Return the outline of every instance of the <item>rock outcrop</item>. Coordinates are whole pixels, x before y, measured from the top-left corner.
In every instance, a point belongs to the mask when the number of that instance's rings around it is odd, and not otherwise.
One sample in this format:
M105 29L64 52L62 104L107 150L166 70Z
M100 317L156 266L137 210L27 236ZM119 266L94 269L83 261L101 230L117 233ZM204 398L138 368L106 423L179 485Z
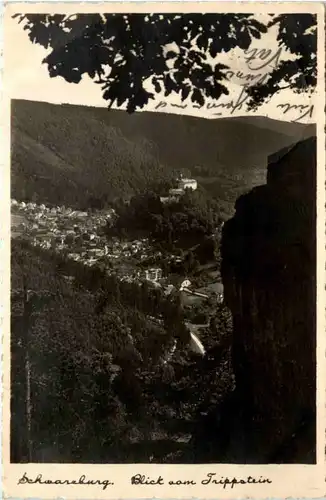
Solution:
M243 463L315 463L316 355L316 137L302 141L270 157L266 185L255 188L237 200L235 216L224 225L222 241L222 274L226 304L232 312L234 325L233 349L233 362L236 379L236 390L232 397L233 415L232 439L229 438L225 460Z

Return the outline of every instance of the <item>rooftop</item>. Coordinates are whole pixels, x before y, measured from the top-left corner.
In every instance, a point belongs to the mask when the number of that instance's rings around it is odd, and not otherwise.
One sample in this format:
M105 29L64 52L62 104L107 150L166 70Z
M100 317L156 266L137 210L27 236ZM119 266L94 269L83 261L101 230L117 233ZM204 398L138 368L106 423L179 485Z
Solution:
M186 178L182 178L178 181L184 183L193 182L197 182L197 180L195 179Z

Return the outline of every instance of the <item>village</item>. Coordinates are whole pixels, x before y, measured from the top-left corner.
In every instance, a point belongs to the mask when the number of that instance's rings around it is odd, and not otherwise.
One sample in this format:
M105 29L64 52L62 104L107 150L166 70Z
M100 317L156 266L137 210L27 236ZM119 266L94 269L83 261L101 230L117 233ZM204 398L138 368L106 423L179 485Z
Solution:
M166 296L177 289L181 296L183 304L188 308L213 298L219 302L223 302L223 286L215 280L214 270L211 274L211 279L201 287L196 287L187 276L178 276L164 275L162 268L148 265L147 263L158 261L162 258L162 253L156 249L147 238L138 239L130 241L120 239L116 237L108 238L106 231L107 225L113 225L116 217L114 209L91 212L85 212L65 207L48 207L42 204L19 202L13 198L11 202L12 222L12 237L23 237L28 240L31 245L64 254L66 258L83 263L87 266L99 265L109 273L115 273L121 281L138 282L146 281L151 287L162 287ZM168 255L169 261L179 262L181 257L177 255Z

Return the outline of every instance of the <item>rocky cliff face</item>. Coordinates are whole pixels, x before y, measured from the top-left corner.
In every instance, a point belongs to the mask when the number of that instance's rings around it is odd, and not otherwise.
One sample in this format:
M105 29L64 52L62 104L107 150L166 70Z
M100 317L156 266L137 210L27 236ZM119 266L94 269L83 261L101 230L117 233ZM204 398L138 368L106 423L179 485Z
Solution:
M316 313L315 309L316 297L316 138L311 138L301 142L269 159L267 184L256 188L237 200L235 216L224 225L222 243L222 274L226 304L232 312L234 324L233 359L237 388L232 400L234 421L232 435L227 454L231 460L246 463L275 463L290 462L313 463L315 458Z

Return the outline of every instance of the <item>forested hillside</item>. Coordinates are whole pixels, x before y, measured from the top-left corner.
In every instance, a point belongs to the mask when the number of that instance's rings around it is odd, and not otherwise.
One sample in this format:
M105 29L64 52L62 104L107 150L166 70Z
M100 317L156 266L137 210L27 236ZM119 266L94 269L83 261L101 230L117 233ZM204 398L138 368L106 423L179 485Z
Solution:
M12 196L18 199L68 205L85 209L94 203L107 203L116 198L127 197L163 181L168 182L181 171L195 176L208 195L219 199L224 211L231 213L235 199L246 190L265 181L266 156L310 133L311 129L298 124L277 122L261 117L248 119L238 118L209 120L181 115L144 112L131 115L121 111L70 105L55 105L46 103L26 101L12 101Z
M183 312L178 301L165 297L162 291L150 289L146 283L142 285L119 281L95 267L91 268L33 247L17 239L12 241L11 267L12 309L11 320L12 372L11 426L12 432L11 461L110 463L149 462L151 456L156 462L200 461L198 448L194 459L189 440L201 423L203 416L218 404L233 387L230 347L231 328L228 322L228 312L220 304L211 325L204 334L208 352L204 358L192 355L187 347L189 333L183 325ZM29 373L32 406L28 407L26 373L28 369ZM177 341L177 349L172 360L167 362L173 341ZM162 317L162 324L152 321L151 316ZM31 424L28 432L28 408ZM24 300L24 288L29 292Z

